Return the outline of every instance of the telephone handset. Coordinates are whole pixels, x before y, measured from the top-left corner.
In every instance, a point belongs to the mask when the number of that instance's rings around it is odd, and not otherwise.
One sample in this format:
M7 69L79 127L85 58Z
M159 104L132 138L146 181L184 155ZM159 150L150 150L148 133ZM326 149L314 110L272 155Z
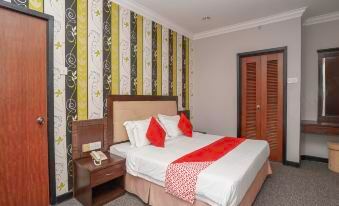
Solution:
M93 160L93 163L97 166L101 165L101 161L104 160L108 159L107 158L107 156L101 151L92 151L90 154Z

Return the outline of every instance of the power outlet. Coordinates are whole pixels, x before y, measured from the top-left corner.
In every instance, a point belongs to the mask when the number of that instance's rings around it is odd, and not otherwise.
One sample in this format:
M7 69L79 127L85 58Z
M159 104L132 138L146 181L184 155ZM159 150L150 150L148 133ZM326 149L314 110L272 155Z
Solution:
M89 144L83 144L82 147L82 152L86 152L95 150L100 149L101 149L102 144L101 141L96 141L98 142L87 143Z

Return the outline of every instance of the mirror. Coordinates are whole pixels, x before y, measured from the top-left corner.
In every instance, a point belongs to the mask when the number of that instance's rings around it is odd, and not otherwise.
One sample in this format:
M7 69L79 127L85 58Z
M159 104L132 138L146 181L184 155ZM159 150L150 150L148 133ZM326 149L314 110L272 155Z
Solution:
M318 52L319 74L319 89L318 110L318 121L323 122L339 122L339 48L334 48L336 49L332 49L320 50Z

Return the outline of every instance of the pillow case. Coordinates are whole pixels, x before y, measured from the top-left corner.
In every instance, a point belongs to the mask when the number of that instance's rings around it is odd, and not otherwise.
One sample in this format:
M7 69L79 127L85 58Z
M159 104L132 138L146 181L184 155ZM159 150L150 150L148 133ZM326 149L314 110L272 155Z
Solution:
M134 121L128 121L124 122L123 126L124 126L127 132L128 136L129 139L132 147L135 147L136 145L134 134L134 127L135 129Z
M141 120L134 121L134 135L135 143L136 147L141 147L147 145L151 144L150 143L146 136L147 131L151 120L151 118L147 118L149 119Z
M164 115L160 114L158 114L158 118L160 122L164 128L167 134L170 138L176 137L183 134L181 130L179 129L178 125L180 117L179 115L171 116Z
M124 124L123 124L126 129L128 136L129 139L132 147L139 147L144 146L150 144L146 136L146 134L151 118L149 118L144 120L128 121L124 122Z
M193 127L190 121L186 116L184 113L181 113L180 119L178 125L179 129L182 131L185 136L192 137L193 129Z
M165 138L166 134L164 130L157 120L153 117L152 117L147 131L146 136L152 145L159 147L164 147Z

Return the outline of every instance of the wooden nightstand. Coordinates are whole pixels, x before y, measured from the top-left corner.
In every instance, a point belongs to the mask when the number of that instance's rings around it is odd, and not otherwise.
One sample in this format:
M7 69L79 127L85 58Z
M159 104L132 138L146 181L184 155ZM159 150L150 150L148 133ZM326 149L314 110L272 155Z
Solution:
M105 152L108 159L103 161L100 166L95 166L92 161L91 157L87 157L75 160L74 161L74 197L84 205L86 206L97 205L101 205L106 203L124 194L125 192L124 187L125 163L125 159Z

